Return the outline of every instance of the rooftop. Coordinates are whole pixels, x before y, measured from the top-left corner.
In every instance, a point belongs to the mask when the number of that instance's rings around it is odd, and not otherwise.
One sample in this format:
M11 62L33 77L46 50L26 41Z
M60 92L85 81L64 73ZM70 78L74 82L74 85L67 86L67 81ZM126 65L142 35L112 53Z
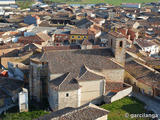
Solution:
M101 76L91 72L87 70L88 69L84 66L82 66L77 74L72 72L68 73L66 73L57 78L50 81L50 85L51 85L53 89L60 91L75 90L79 89L80 87L79 83L77 82L82 81L87 81L100 80L105 79L105 78Z
M130 86L122 82L116 82L106 81L106 90L105 88L106 92L106 93L110 91L113 92L118 92L125 89L129 87Z
M77 35L82 34L83 34L83 35L88 33L87 29L72 29L70 33L71 34L79 34Z
M96 70L109 69L122 69L120 68L122 67L115 63L111 60L110 59L114 57L112 52L110 49L106 48L97 49L83 50L68 50L62 51L64 50L58 51L46 51L41 58L41 61L48 61L50 72L55 74L58 73L75 72L75 73L84 65L88 67L90 69Z
M52 120L50 119L55 120L93 120L97 119L106 115L108 115L109 111L105 110L106 109L99 108L99 107L92 104L89 105L77 108L65 108L61 110L59 110L55 112L53 112L49 114L39 118L36 120Z
M19 89L23 86L23 82L18 80L6 77L0 77L0 89L1 93L4 92L2 93L6 93L4 94L0 94L0 99L2 97L11 96L13 91L17 91Z
M141 82L150 86L152 86L156 87L160 89L160 86L158 86L160 81L159 78L160 78L160 74L157 74L147 68L142 65L141 65L136 62L132 60L133 61L126 62L125 70L137 80Z

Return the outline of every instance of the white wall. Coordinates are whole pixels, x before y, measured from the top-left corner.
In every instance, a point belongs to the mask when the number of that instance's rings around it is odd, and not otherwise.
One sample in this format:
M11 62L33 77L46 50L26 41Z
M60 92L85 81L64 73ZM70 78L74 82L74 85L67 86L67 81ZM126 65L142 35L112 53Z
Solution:
M89 102L98 97L102 96L104 93L104 85L105 81L103 80L97 80L95 81L86 81L82 82L81 80L79 83L81 87L82 85L81 90L81 105L85 104Z
M151 55L159 53L159 47L155 45L151 46L142 48L142 51L149 52L150 52Z
M103 116L99 118L95 119L98 120L108 120L108 115L104 115L106 116Z
M59 91L58 94L58 102L59 106L58 104L58 109L62 109L66 107L74 107L74 108L78 107L78 98L79 100L78 95L78 90L74 90L70 91ZM68 94L68 96L65 95Z
M58 92L51 88L51 86L49 86L48 91L49 95L48 100L50 106L52 110L58 110Z
M4 5L11 4L15 4L15 0L14 0L8 1L10 0L7 1L3 0L5 1L1 0L0 3L0 5Z
M113 102L123 98L126 96L128 96L132 91L132 86L130 87L118 92L118 93L111 98L111 102Z

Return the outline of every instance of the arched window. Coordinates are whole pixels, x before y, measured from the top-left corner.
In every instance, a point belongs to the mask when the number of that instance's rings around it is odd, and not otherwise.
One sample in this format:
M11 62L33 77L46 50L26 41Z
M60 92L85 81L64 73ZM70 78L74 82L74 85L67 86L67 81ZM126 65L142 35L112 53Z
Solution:
M120 47L122 48L123 46L123 42L121 40L119 46Z

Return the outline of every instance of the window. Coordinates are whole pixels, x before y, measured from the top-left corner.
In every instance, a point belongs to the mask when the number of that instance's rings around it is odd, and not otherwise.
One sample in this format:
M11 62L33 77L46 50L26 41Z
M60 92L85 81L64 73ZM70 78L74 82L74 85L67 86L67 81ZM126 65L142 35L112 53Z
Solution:
M66 97L69 97L69 93L66 93Z
M112 38L111 40L111 48L112 46Z
M120 47L122 48L123 46L123 42L121 40L119 46Z

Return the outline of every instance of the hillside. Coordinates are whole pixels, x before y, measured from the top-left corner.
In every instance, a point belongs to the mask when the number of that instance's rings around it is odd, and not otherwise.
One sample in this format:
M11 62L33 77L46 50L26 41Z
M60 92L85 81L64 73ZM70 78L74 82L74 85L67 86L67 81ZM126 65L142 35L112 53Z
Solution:
M120 5L122 3L144 3L153 2L157 2L160 0L51 0L54 2L59 2L73 4L93 4L102 3L106 3L116 5Z

